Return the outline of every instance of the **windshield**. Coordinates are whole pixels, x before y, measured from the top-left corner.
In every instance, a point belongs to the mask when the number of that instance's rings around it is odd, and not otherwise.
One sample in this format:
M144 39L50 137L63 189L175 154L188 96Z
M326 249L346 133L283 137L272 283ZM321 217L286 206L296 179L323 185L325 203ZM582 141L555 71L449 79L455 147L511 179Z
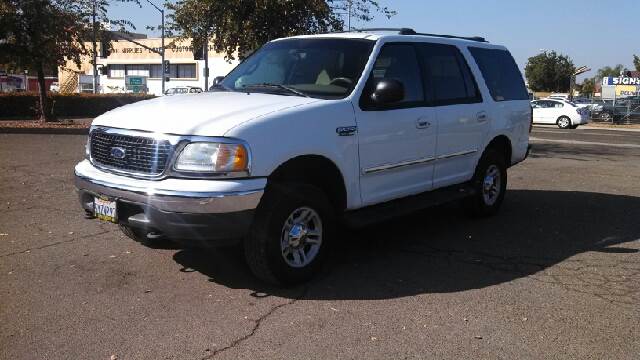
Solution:
M368 40L344 39L287 39L268 43L240 64L224 78L220 84L220 88L234 91L271 92L284 95L306 96L329 99L343 98L350 94L361 75L374 45L373 41Z

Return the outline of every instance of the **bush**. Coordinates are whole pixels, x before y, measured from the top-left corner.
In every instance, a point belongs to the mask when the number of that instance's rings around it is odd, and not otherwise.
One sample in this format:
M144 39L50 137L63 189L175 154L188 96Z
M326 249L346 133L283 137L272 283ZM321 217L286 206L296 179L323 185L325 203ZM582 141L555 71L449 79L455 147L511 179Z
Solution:
M63 94L49 93L48 97L51 102L53 117L96 117L112 109L128 104L143 100L154 98L156 96L150 95L126 94ZM9 119L32 119L40 117L38 107L39 98L37 93L0 93L0 118Z

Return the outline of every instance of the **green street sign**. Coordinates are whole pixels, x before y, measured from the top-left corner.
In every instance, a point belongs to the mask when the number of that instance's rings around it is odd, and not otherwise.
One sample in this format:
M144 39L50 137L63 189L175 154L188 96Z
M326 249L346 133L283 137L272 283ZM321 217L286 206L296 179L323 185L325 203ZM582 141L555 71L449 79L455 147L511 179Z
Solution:
M129 80L129 85L143 85L143 78L139 77L130 77Z

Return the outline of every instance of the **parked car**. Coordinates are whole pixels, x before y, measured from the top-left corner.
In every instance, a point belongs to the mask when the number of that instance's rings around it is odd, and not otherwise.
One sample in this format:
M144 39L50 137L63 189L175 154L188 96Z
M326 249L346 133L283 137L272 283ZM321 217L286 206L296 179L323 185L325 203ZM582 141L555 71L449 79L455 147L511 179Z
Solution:
M598 103L599 107L593 111L593 117L606 122L616 122L628 120L640 120L640 97L627 97L625 98L599 100Z
M193 97L163 97L120 107L94 119L86 147L86 159L75 167L75 181L81 205L90 217L118 223L125 235L149 242L162 236L187 246L219 246L241 243L249 266L257 278L287 286L310 278L322 266L332 246L340 247L339 224L357 227L446 201L462 200L470 214L481 217L496 214L504 199L507 186L507 169L527 158L532 111L521 73L507 48L478 39L422 35L404 28L397 33L357 32L293 37L271 41L245 60L216 85L213 92Z
M583 107L579 107L571 102L553 99L532 100L531 104L533 109L533 124L555 124L562 129L575 129L580 125L588 123L589 115L589 110Z
M553 99L564 100L568 100L569 98L569 94L567 93L553 93L549 95L548 98Z
M594 100L586 98L574 98L572 102L573 103L579 107L586 107L590 112L602 110L600 109L603 107Z
M203 92L202 88L193 86L179 86L177 87L172 88L165 90L164 96L165 95L170 96L174 95L193 94L197 93L201 93Z

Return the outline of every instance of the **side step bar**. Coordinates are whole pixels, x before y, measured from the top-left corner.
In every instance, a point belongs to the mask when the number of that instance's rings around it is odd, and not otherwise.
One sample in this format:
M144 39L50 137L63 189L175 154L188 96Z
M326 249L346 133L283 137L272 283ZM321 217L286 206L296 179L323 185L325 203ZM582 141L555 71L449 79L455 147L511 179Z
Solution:
M469 183L464 183L418 194L411 196L378 204L355 210L345 212L342 219L344 224L351 228L361 228L375 223L410 214L416 211L465 198L474 194L475 192Z

